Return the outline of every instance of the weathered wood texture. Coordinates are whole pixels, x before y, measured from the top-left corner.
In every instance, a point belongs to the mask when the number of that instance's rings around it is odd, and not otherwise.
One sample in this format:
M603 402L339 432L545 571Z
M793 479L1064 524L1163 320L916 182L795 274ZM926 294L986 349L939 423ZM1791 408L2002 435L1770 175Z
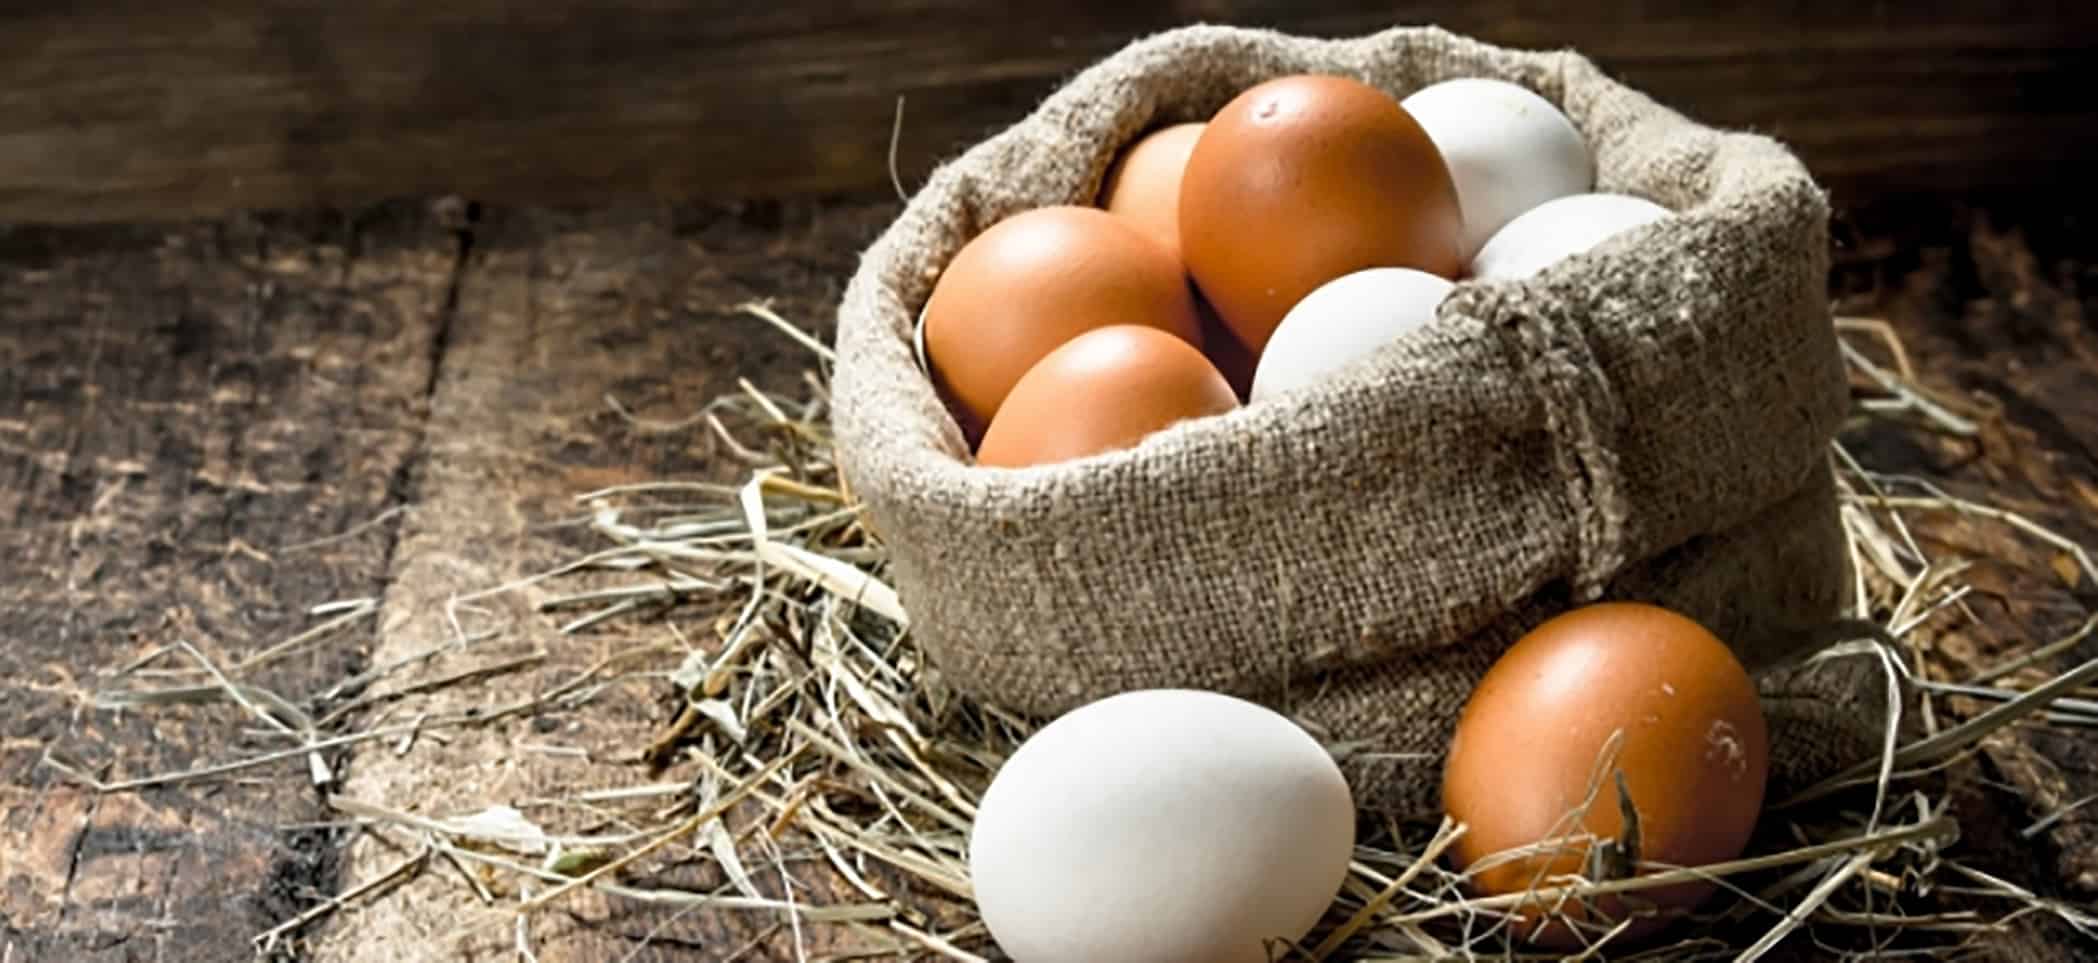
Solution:
M416 509L397 551L375 663L407 658L449 638L447 600L471 596L460 628L501 627L500 638L464 645L383 686L390 689L542 652L544 659L492 686L461 686L416 699L414 712L486 711L555 688L605 659L652 649L652 654L618 666L587 702L419 740L404 754L381 749L361 754L345 795L441 818L500 804L520 806L555 832L605 831L587 812L530 801L701 775L689 761L656 773L640 761L640 750L671 716L662 675L688 646L719 646L718 606L614 620L569 636L557 628L590 610L535 611L536 601L590 584L578 577L491 596L481 594L569 562L605 545L572 521L586 511L573 497L605 486L661 480L739 482L745 470L692 415L745 377L767 390L795 394L814 357L736 307L762 297L799 323L826 332L843 279L888 208L755 205L738 211L646 212L577 218L528 213L497 215L478 229L430 406L429 443L413 479ZM332 963L512 957L517 935L447 872L428 874L317 937L312 958ZM534 919L527 938L544 961L718 959L775 929L772 914L686 912L649 908L584 894ZM704 890L723 884L718 868L679 844L650 866L662 884ZM378 832L359 839L348 862L351 881L377 877L413 847L403 835ZM799 899L814 899L838 884L828 871L802 879ZM610 397L640 420L632 423L611 407Z
M633 424L610 409L606 395L651 422L677 422L740 375L784 388L805 363L797 348L730 309L745 298L771 297L786 316L823 331L857 251L895 205L793 202L559 214L497 210L473 225L394 212L349 221L233 222L170 230L20 230L0 236L0 671L23 682L0 694L0 959L239 959L249 936L387 868L413 845L400 833L339 834L279 832L279 826L328 817L296 763L256 773L263 778L93 798L37 764L48 747L127 776L220 759L242 715L228 706L118 714L85 705L97 671L182 639L221 660L252 652L310 623L302 609L334 598L384 595L386 607L361 636L331 644L258 679L294 698L353 668L447 640L444 602L569 559L597 544L572 525L574 493L627 480L739 477L702 428ZM1862 215L1834 281L1847 311L1888 317L1936 388L1989 416L1979 442L1879 422L1844 439L1873 468L1918 473L2098 544L2098 384L2098 251L2085 220L2042 205L1979 213L1917 203ZM593 787L692 778L689 767L650 774L630 753L668 718L660 676L628 676L545 718L427 732L400 755L391 741L345 753L346 795L439 817ZM2086 741L2035 728L1993 741L1954 804L1966 830L1960 858L2084 906L2098 893L2092 809L2026 841L2020 828L2098 787L2098 759ZM455 651L370 693L543 650L545 659L484 684L376 706L366 722L529 698L633 646L708 644L714 628L699 612L611 622L570 637L531 605L550 585L461 607L462 628L504 625L505 636ZM1974 618L1935 631L1933 671L1954 678L2070 628L2098 604L2095 587L1987 559L2031 560L2035 544L1978 521L1949 518L1918 525L1933 551L1976 557ZM448 865L299 937L287 957L333 961L516 958L513 930L453 936L484 911ZM540 960L717 959L768 933L776 916L685 913L580 898L530 929ZM1986 942L1985 959L2086 959L2093 944L2042 915ZM1798 934L1775 958L1814 958L1829 932ZM530 810L556 828L607 830L555 807ZM717 883L708 867L655 867L685 886ZM777 934L745 959L792 959ZM397 504L406 514L361 529ZM2058 663L2098 653L2092 642Z
M307 607L382 592L393 540L390 525L362 526L398 502L400 474L418 448L420 413L452 261L447 240L418 218L386 215L374 223L311 217L295 223L224 222L168 231L14 232L0 237L0 678L0 725L0 958L16 960L252 960L249 938L334 887L336 858L327 833L286 828L321 814L298 760L249 773L262 779L179 784L130 794L94 795L41 763L49 751L112 780L170 772L284 744L238 735L247 720L233 708L197 707L114 713L90 705L100 672L185 641L223 666L308 627ZM296 699L362 663L372 626L249 673L244 680ZM153 668L192 667L180 655L154 661ZM173 685L138 676L124 686Z
M736 478L737 466L703 457L704 431L644 432L614 416L601 401L607 390L654 420L674 420L725 385L723 363L774 385L793 372L791 352L761 329L717 311L751 294L777 293L788 316L824 328L851 246L886 215L888 208L787 206L681 225L677 216L505 217L479 230L433 406L431 451L417 477L419 514L403 538L381 660L415 651L439 631L441 601L576 558L589 543L533 523L574 512L564 499L588 487L668 477ZM1849 255L1839 285L1860 290L1851 306L1890 316L1928 371L1989 371L2006 363L1990 345L1947 346L1963 332L2048 318L2047 337L2080 339L2076 291L2088 286L2087 253L2042 272L2024 239L1954 217L1933 230L1873 224L1914 241L1887 246L1884 233ZM350 791L373 800L419 800L428 815L691 773L647 774L630 755L667 716L659 680L628 680L548 724L466 733L401 757L362 755ZM2056 733L2036 731L1996 740L1982 761L1961 771L1955 806L1965 829L1959 860L2073 902L2088 900L2086 822L2074 817L2034 842L2018 831L2049 809L2091 789L2089 751ZM541 960L592 960L634 951L638 960L704 959L742 950L749 959L793 959L786 935L764 914L684 913L584 897L567 913L539 917L529 935ZM1991 450L1962 462L1918 462L1912 452L1960 443L1878 422L1849 439L1875 468L1918 471L1992 500L2010 478L2048 476L2052 487L2098 484L2098 465L2077 465L2069 437L2052 431L2034 410L2076 421L2079 402L2046 392L2032 409L1991 422ZM484 912L457 880L434 873L406 892L324 927L315 957L341 963L502 955L515 934L496 927L459 940L458 927ZM2069 586L1986 584L1991 603L1981 624L1956 624L1936 637L1944 672L1987 662L2032 642L2028 628L2054 633L2092 601ZM531 612L538 590L478 602L473 621L500 620L514 643L550 652L548 663L516 678L514 692L539 692L608 654L659 640L649 620L617 621L565 640L552 631L561 617ZM2055 919L2037 914L1974 947L1982 958L2033 961L2074 959L2089 943ZM1919 532L1943 550L2021 558L2031 547L1988 527L1923 524ZM346 884L378 874L405 850L371 837L359 843ZM1807 928L1771 958L1816 959L1818 938L1843 943L1856 932ZM2042 378L2076 379L2059 348L2031 343L2019 341ZM474 652L430 667L438 675L518 654L515 648ZM2058 505L2039 515L2087 542L2097 531ZM659 877L689 888L721 882L710 869L680 870L674 863ZM705 645L713 626L672 615L681 637ZM811 926L810 951L846 951L833 930ZM828 885L821 873L798 880L802 899ZM2007 496L2022 507L2031 493L2012 484ZM683 335L705 316L707 338Z
M486 201L550 204L888 189L887 153L897 97L907 98L899 156L903 179L915 184L936 161L1019 117L1072 71L1147 32L1196 21L1224 22L1335 37L1424 22L1515 47L1580 49L1625 80L1707 122L1763 130L1788 140L1842 197L1906 188L1957 191L1991 185L2076 184L2098 148L2088 97L2098 86L2098 5L2061 0L1999 4L1838 2L1542 5L1493 0L1301 5L1273 0L1219 0L1150 4L989 4L954 1L692 3L667 0L471 0L442 4L110 0L89 10L73 5L10 4L0 9L0 221L172 218L244 209L358 205L376 198L457 193Z

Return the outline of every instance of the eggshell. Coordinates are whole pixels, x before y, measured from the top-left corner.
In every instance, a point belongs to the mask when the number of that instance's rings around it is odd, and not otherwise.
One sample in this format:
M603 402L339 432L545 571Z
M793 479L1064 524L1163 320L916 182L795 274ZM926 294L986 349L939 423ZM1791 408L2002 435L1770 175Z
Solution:
M1752 835L1762 803L1768 764L1767 730L1754 684L1727 647L1697 622L1657 606L1622 602L1590 605L1550 619L1519 640L1484 675L1461 714L1444 772L1443 800L1448 814L1469 827L1450 852L1456 867L1471 867L1490 855L1559 839L1584 830L1600 839L1617 839L1623 829L1615 777L1621 771L1638 816L1641 861L1693 867L1737 858ZM1482 893L1508 894L1551 883L1547 876L1581 873L1590 845L1568 839L1559 851L1480 865L1472 882ZM1695 882L1593 901L1599 914L1617 920L1632 906L1690 907L1704 900L1714 886ZM1540 943L1563 948L1575 945L1575 934L1565 925L1524 926ZM1597 774L1602 790L1577 823L1572 817ZM1601 769L1605 747L1617 731L1624 735L1611 767ZM1634 925L1645 932L1654 928L1650 917Z
M1199 351L1177 338L1156 329L1130 325L1117 325L1088 331L1053 351L1022 378L986 431L976 456L978 465L1012 467L1052 463L1132 446L1147 436L1183 420L1222 413L1237 407L1238 401L1225 379Z
M1172 689L1135 691L1089 703L1051 722L1026 741L998 772L979 806L967 848L975 900L994 941L1018 963L1263 963L1270 958L1264 940L1300 940L1325 913L1344 881L1354 841L1354 807L1347 785L1330 755L1297 724L1257 704L1213 692Z
M1198 122L1171 125L1149 133L1127 148L1106 173L1101 193L1101 207L1127 220L1168 249L1176 259L1180 257L1178 208L1181 185L1188 158L1205 125Z
M1517 216L1553 198L1590 191L1594 181L1594 161L1580 132L1555 105L1530 89L1505 81L1487 78L1457 78L1425 87L1401 101L1439 150L1450 169L1464 219L1464 255L1471 258L1495 232Z
M1127 219L1181 258L1178 210L1182 182L1188 158L1206 123L1194 122L1166 126L1140 138L1124 152L1107 173L1101 195L1103 208ZM1224 376L1241 401L1247 397L1254 369L1253 353L1228 330L1190 278L1190 290L1195 298L1203 351Z
M1611 193L1584 193L1553 199L1519 215L1499 230L1481 249L1470 266L1471 277L1480 280L1520 279L1534 274L1567 257L1582 253L1621 233L1672 216L1668 209L1643 198Z
M1464 268L1463 227L1456 190L1443 159L1418 123L1389 94L1354 79L1298 74L1265 82L1243 91L1212 117L1190 156L1181 189L1180 238L1187 269L1224 322L1257 357L1288 310L1320 285L1346 274L1373 267L1410 267L1453 279Z
M1375 351L1378 347L1432 320L1440 303L1455 285L1442 277L1407 268L1376 268L1349 274L1321 286L1292 308L1276 329L1260 359L1249 395L1255 402L1319 382L1337 370Z
M913 325L913 346L914 358L921 372L929 374L931 370L926 351L925 338L925 323L924 312L921 310Z
M1083 332L1110 325L1141 325L1155 328L1200 348L1199 319L1183 268L1169 251L1125 220L1095 207L1063 205L1029 210L1002 220L968 242L951 260L937 282L923 312L924 355L934 383L972 438L994 417L1015 383L1043 357Z

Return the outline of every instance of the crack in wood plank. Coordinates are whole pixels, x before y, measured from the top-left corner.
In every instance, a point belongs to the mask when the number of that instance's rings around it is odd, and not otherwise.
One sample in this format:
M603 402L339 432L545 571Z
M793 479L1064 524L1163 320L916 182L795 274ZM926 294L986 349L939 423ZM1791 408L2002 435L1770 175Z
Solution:
M13 229L0 239L0 408L8 411L10 444L0 454L1 554L14 568L0 586L0 670L18 681L0 693L0 709L24 736L0 746L0 918L10 947L32 959L247 958L250 927L304 898L294 890L333 888L332 864L267 827L317 812L317 801L297 784L229 782L105 796L82 792L37 762L48 749L130 773L178 768L235 750L216 735L226 716L210 709L118 714L88 706L96 672L128 661L157 642L185 638L220 657L296 632L307 606L367 592L382 570L369 538L322 544L295 566L278 564L267 545L315 540L383 511L406 425L422 411L389 370L415 358L402 350L428 340L428 309L448 268L419 208L402 204L358 226L326 215L237 219L221 223L121 229ZM262 668L265 684L295 693L362 657L355 638Z
M571 495L608 484L667 476L733 479L739 466L713 457L704 428L660 434L637 430L605 406L608 392L641 411L693 412L745 373L777 387L794 387L806 359L800 348L731 313L735 304L754 296L785 295L780 307L801 322L823 327L854 256L887 209L826 209L803 205L772 212L781 221L755 231L729 211L617 211L587 216L497 210L477 229L413 487L415 509L393 560L377 662L418 651L452 633L443 616L444 600L510 581L578 553L577 535L536 523L574 513ZM629 679L580 708L458 733L448 746L419 741L406 756L372 750L358 754L346 793L438 818L557 791L574 780L605 784L659 780L632 759L655 725L659 688ZM453 875L439 872L411 881L355 915L328 922L314 954L326 963L515 955L507 927L454 946L440 940L490 909ZM434 659L394 684L405 685L524 652L546 652L547 661L504 677L500 691L542 692L612 651L661 637L662 626L614 621L565 638L550 617L532 611L529 592L475 603L504 628L504 637ZM538 918L530 930L546 963L617 957L637 948L627 940L660 924L664 937L707 945L742 943L766 921L687 914L674 919L580 894L572 913ZM464 686L418 695L416 711L461 711L498 696L490 688ZM368 877L393 856L369 837L352 848L352 878ZM586 751L580 755L535 753L542 726ZM488 883L514 903L515 880ZM636 959L657 959L660 948L641 947Z

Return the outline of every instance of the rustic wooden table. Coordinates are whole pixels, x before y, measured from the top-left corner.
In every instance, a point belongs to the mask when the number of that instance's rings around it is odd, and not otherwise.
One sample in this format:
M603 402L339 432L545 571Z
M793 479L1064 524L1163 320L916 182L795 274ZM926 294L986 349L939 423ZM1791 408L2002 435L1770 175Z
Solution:
M791 389L806 363L794 345L733 309L755 297L822 334L859 249L897 209L891 200L832 200L566 213L447 204L379 206L348 215L225 218L166 227L19 228L0 232L0 670L15 683L0 690L0 961L250 958L250 938L396 859L368 844L350 857L329 810L293 761L231 778L98 796L61 777L47 753L113 777L212 763L238 742L236 716L211 707L121 713L89 704L98 673L182 641L218 662L236 661L312 625L308 608L340 599L385 598L349 638L272 663L257 679L282 694L308 693L427 643L427 603L568 557L574 537L535 523L572 514L570 495L601 485L671 476L735 478L741 469L698 431L663 429L742 377ZM1993 411L1977 441L1862 427L1845 439L1873 467L1919 473L2098 543L2098 250L2090 206L1917 200L1849 212L1839 222L1834 293L1842 310L1892 321L1930 385ZM2049 729L2016 730L1990 741L1961 816L1975 859L2061 898L2088 905L2098 893L2098 806L2022 839L2032 817L2098 791L2098 751ZM660 694L641 686L519 732L459 736L406 757L372 746L329 751L346 795L459 787L485 743L543 736L598 755L596 768L556 758L473 778L513 795L552 781L622 769L611 740L661 724ZM2072 629L2098 601L2086 580L2032 586L1980 573L1976 622L1934 640L1948 667L1975 666ZM540 959L597 959L653 941L643 959L714 959L763 932L749 919L631 917L584 904L542 946ZM442 925L433 904L392 917L343 916L301 934L284 953L294 959L380 959L370 947L398 939L401 957ZM2003 959L2088 959L2098 944L2038 915L1986 948ZM576 643L518 671L519 688L545 687L603 653ZM1984 555L1993 536L1951 518L1924 535ZM2061 662L2098 654L2088 642Z

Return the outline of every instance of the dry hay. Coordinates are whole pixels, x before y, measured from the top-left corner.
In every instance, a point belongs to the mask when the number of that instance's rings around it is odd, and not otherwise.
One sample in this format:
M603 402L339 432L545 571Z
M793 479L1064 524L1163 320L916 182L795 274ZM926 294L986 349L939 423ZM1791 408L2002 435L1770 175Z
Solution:
M964 844L977 801L1000 763L1031 730L1031 723L945 691L912 641L905 613L883 581L883 553L834 471L826 429L828 348L760 304L743 309L806 347L815 360L802 398L771 397L744 383L691 421L753 467L740 487L669 481L579 494L602 548L520 584L488 587L482 598L591 576L591 586L540 600L539 608L569 633L616 620L655 620L670 606L718 608L718 637L629 650L543 693L485 712L360 728L365 691L418 660L377 666L324 692L287 697L245 682L260 665L334 641L379 609L373 598L316 607L312 628L233 665L216 665L184 644L106 671L94 705L140 712L175 703L225 702L282 747L187 771L121 778L87 772L54 755L46 763L103 793L239 775L332 782L323 751L455 726L487 726L589 701L619 660L638 662L673 685L679 707L633 757L697 774L691 778L576 795L526 812L489 799L330 800L345 819L419 840L406 858L254 938L265 954L336 910L373 899L441 862L512 876L508 913L522 958L532 958L529 920L581 889L679 911L770 914L770 940L736 952L802 957L815 929L843 929L867 954L975 960L998 955L972 908ZM2096 625L1955 684L1923 677L1918 629L1962 619L1967 561L1928 554L1909 530L1913 516L1956 511L2010 530L2042 551L1996 563L2037 568L2065 555L2094 583L2098 573L2083 548L2012 512L1948 496L1921 480L1880 475L1837 448L1845 521L1858 576L1856 616L1878 627L1817 657L1875 660L1887 675L1890 698L1921 693L1919 735L1903 742L1890 727L1884 754L1790 800L1772 800L1751 853L1736 861L1602 882L1545 880L1544 894L1570 903L1703 876L1725 888L1676 944L1643 948L1629 958L1754 960L1800 931L1830 952L1954 958L2026 914L2047 914L2098 940L2098 916L1964 863L1949 785L1984 737L2012 725L2098 726L2098 704L2075 695L2098 675L2098 660L2031 687L2004 688L2003 678L2066 652ZM1438 857L1464 828L1364 820L1341 898L1303 946L1275 947L1285 960L1508 957L1509 898L1476 898ZM1845 355L1864 384L1863 412L1969 435L1976 425L1919 387L1901 344L1881 322L1844 319ZM671 856L717 863L729 884L705 893L649 885L634 872ZM394 701L450 687L496 686L504 664L388 690ZM831 873L839 899L811 901L809 890L774 881ZM485 902L496 899L473 872L444 873ZM1992 706L1955 723L1953 695ZM1590 931L1592 958L1615 952L1610 931ZM487 641L458 627L453 649ZM2088 798L2038 820L2035 834Z

